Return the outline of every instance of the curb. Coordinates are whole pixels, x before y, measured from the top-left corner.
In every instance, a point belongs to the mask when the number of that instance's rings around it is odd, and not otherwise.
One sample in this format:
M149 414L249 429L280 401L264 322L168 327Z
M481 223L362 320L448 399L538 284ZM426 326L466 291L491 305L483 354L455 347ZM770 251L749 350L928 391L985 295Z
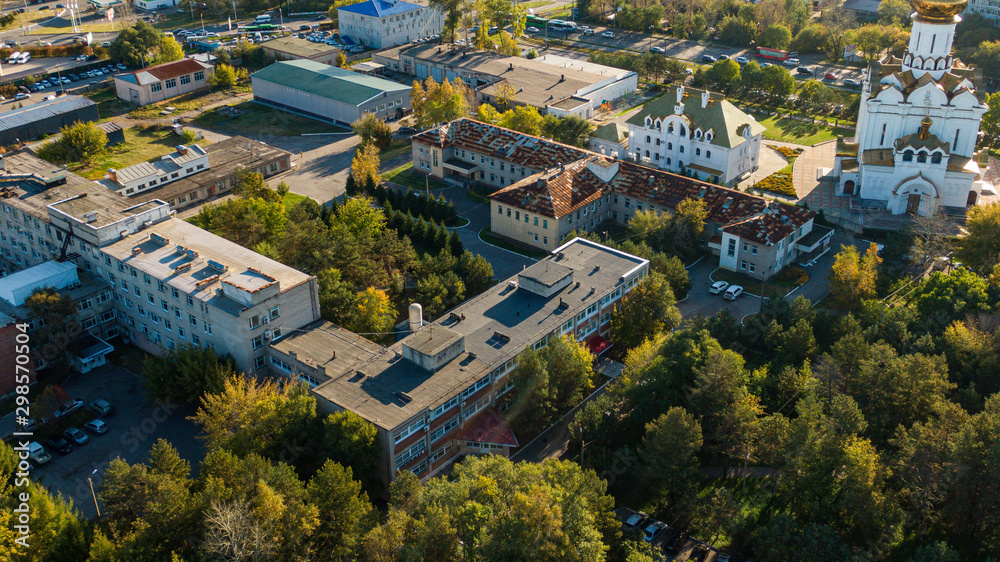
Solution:
M481 230L476 235L479 240L483 243L487 245L492 247L514 255L534 261L538 261L538 258L530 257L511 250L506 249L491 243L483 239L481 235Z

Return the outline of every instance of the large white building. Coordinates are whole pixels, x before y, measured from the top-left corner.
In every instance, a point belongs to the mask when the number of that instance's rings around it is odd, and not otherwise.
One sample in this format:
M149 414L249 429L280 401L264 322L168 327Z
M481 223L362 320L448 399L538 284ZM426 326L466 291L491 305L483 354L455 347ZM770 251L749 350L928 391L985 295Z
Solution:
M751 173L758 168L762 134L766 128L725 99L712 96L710 92L686 89L682 86L677 88L674 99L667 95L645 105L643 109L627 121L629 127L627 154L629 159L676 173L686 173L700 179L729 186L736 184L743 175Z
M1000 22L1000 0L970 0L968 6L965 11L967 13L975 13L983 16L996 22Z
M377 49L382 49L404 44L419 39L441 34L443 26L443 17L440 11L431 7L414 4L400 0L367 0L367 1L338 8L339 33L366 47Z
M317 279L174 217L167 202L157 199L138 202L43 161L24 151L5 156L0 182L0 264L5 272L18 271L53 259L74 264L106 287L104 292L113 300L119 331L103 327L100 338L115 334L153 354L185 344L213 347L221 354L232 354L239 371L254 374L266 370L266 345L320 318Z
M965 8L967 0L945 3L931 3L911 0L915 13L908 47L902 58L888 57L870 67L864 81L855 143L841 142L838 147L834 173L838 180L838 195L857 197L860 207L886 210L894 214L917 214L928 216L939 210L961 212L978 202L983 179L976 142L981 120L988 107L977 98L973 81L974 71L951 54L958 14Z

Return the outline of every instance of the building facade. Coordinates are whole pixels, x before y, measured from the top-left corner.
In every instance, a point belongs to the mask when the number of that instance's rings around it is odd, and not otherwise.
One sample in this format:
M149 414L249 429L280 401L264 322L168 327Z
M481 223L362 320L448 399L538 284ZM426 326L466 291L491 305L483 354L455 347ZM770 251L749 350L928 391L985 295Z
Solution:
M306 60L277 62L251 75L254 99L266 104L326 121L349 125L364 115L372 114L381 119L400 118L410 110L410 87L392 81Z
M689 90L679 86L674 99L664 96L645 105L641 111L627 121L629 128L628 158L673 172L692 174L699 179L732 186L758 168L762 135L765 128L725 99L714 97L707 91Z
M428 6L422 6L399 0L366 0L366 1L338 8L338 24L341 35L349 37L357 43L373 49L382 49L409 43L415 40L441 34L443 27L443 14L438 10Z
M164 156L158 161L141 163L121 169L109 169L108 174L100 183L106 187L123 195L129 196L138 194L198 173L209 168L210 164L207 151L195 143L190 146L179 145L173 153Z
M435 321L425 323L418 308L411 306L411 334L386 349L330 324L316 324L273 344L268 352L273 375L308 381L323 413L350 410L372 423L377 428L381 454L378 476L388 484L400 470L410 470L424 480L438 474L462 455L491 454L507 455L519 443L506 421L519 413L513 405L510 375L519 354L527 348L540 349L552 338L566 336L585 343L596 353L606 349L612 308L648 273L648 261L580 238L565 243L550 256L461 305Z
M53 166L23 151L4 158L8 173L0 177L0 250L0 263L8 273L54 259L75 263L79 269L105 285L112 300L121 338L155 354L185 343L210 347L233 356L240 372L255 373L265 370L265 346L286 330L297 329L320 318L316 279L173 217L169 204L156 198L140 203Z
M973 13L981 15L996 22L996 21L1000 21L1000 0L969 0L968 6L965 11L965 13Z
M337 47L330 46L324 43L312 42L299 38L294 35L284 36L260 44L261 49L276 60L308 60L323 64L334 65L341 49Z
M117 97L135 105L143 106L162 101L181 95L209 87L209 80L214 72L214 65L190 58L180 60L136 70L113 76Z
M887 211L892 214L915 214L929 216L939 211L964 215L967 207L978 202L983 183L983 176L976 144L982 117L988 109L977 97L973 70L951 55L958 15L966 5L963 1L950 4L912 2L915 9L908 47L901 59L889 56L870 66L863 82L857 134L853 142L839 143L833 174L837 179L837 194L854 198L857 207Z
M0 146L12 145L17 143L30 141L42 136L58 133L62 127L79 122L95 122L100 119L97 104L83 96L67 95L51 100L44 100L30 106L4 112L3 117L0 121Z

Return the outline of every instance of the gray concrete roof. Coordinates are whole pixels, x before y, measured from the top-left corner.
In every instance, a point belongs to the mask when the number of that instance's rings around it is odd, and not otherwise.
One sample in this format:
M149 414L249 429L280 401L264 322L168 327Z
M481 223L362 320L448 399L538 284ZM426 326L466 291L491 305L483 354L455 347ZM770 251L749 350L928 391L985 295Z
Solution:
M93 101L83 96L73 95L59 96L53 100L43 101L26 107L4 112L0 121L0 131L13 129L55 116L61 115L96 105Z
M103 248L104 252L182 292L234 315L238 315L244 305L215 292L226 281L250 290L269 284L271 279L279 283L282 292L306 282L312 277L177 218L170 218L145 230L141 234L128 237ZM223 273L209 264L210 260L229 266L229 270ZM195 252L195 258L177 251L177 245ZM155 234L169 241L165 244L156 241L150 234ZM177 273L176 267L189 263L190 267ZM217 275L215 280L201 284ZM135 247L142 251L133 254Z
M357 363L314 389L315 393L387 430L392 430L424 410L436 407L546 335L557 330L565 323L623 282L623 277L647 264L646 260L579 238L562 247L562 258L554 254L526 269L522 274L541 277L546 267L555 264L574 271L574 282L547 299L511 285L516 276L463 303L447 314L385 350ZM465 352L432 374L403 358L401 346L421 337L432 328L437 331L444 327L465 337ZM320 351L321 355L311 358L317 362L325 361L330 354ZM561 300L568 305L560 308Z

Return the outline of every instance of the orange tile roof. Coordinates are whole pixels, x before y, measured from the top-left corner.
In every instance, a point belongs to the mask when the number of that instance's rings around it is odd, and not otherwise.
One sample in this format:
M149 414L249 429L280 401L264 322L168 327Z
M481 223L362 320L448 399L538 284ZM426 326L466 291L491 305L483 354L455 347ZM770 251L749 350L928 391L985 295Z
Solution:
M500 190L491 195L493 200L536 214L552 217L561 217L598 199L608 190L598 182L589 181L583 174L586 170L586 160L579 160L561 170L557 168L539 173Z

